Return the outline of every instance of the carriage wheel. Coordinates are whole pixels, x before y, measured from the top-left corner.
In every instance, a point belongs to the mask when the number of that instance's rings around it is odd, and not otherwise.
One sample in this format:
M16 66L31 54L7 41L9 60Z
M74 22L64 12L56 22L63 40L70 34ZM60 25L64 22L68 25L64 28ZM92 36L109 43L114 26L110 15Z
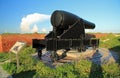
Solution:
M57 53L55 52L57 51L52 51L51 53L51 57L50 55L52 62L58 61L56 60L59 60L59 57Z
M38 50L38 56L40 60L42 56L42 50Z

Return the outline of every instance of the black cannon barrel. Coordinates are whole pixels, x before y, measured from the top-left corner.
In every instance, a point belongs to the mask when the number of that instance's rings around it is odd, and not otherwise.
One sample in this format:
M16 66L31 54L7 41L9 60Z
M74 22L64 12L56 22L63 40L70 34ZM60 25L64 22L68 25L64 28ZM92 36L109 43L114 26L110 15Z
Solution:
M83 19L84 25L86 30L87 29L94 29L95 28L95 24Z
M68 28L69 25L72 25L79 20L83 20L79 22L83 22L85 27L85 29L94 29L95 28L95 24L87 21L71 13L65 11L59 10L57 10L53 12L51 18L51 24L56 27L64 29Z

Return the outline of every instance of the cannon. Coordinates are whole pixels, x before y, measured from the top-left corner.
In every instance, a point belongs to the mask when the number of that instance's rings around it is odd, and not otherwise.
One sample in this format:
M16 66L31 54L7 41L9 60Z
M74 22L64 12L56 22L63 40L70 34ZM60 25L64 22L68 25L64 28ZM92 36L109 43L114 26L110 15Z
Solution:
M51 23L53 27L53 30L48 33L45 37L45 39L33 39L32 42L32 47L37 49L38 51L38 55L41 59L42 51L45 47L46 49L46 50L51 52L51 59L54 61L56 61L60 59L60 58L57 53L57 50L63 49L65 51L62 53L65 53L70 50L73 49L75 49L79 51L80 52L84 51L88 48L86 47L93 47L93 49L94 49L98 48L99 44L99 39L95 38L95 36L88 37L88 33L86 36L85 31L85 29L93 29L95 28L95 24L91 22L85 20L79 17L78 16L68 12L60 10L57 10L53 12L51 16Z

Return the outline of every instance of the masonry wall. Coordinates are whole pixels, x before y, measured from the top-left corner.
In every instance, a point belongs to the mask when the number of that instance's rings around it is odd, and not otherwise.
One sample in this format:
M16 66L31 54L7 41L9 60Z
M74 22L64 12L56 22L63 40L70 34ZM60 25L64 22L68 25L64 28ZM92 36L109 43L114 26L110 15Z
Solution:
M2 52L2 38L0 34L0 52Z
M106 33L96 33L94 34L96 38L99 38L104 37L110 35Z
M0 41L1 39L0 44L0 52L8 52L13 45L18 41L28 42L27 43L27 45L31 45L32 43L32 39L44 39L45 35L46 34L11 34L7 35L8 34L4 35L0 35Z

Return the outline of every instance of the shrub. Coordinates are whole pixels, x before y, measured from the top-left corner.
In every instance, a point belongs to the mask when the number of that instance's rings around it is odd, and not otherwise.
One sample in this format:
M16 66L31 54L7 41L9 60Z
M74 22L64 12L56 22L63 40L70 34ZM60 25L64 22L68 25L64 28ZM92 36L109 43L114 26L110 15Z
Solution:
M112 63L114 64L108 64L102 65L103 70L104 78L120 78L120 66L116 63Z
M7 53L0 53L0 62L3 62L9 59L9 54Z
M16 65L13 63L5 63L3 64L2 65L3 69L5 70L11 74L17 73L16 72Z
M8 71L10 73L15 74L13 73L18 73L22 71L34 70L34 67L37 61L35 58L32 58L31 54L35 52L35 49L32 49L32 47L25 47L22 51L18 53L19 61L20 64L18 69L17 71L16 64L16 55L13 53L11 53L12 61L11 63L6 63L2 65L4 69Z
M35 52L35 49L32 49L32 47L27 47L25 48L18 54L19 56L20 67L19 68L19 72L23 71L32 70L33 70L36 63L37 63L37 59L33 58L31 54Z
M84 78L82 77L87 78L89 77L89 75L91 66L91 62L87 60L80 60L79 62L75 63L75 69L80 73L80 77Z
M79 73L75 68L74 63L66 63L66 64L59 66L56 68L56 76L54 77L59 78L79 78Z
M33 46L27 46L19 53L23 52L21 53L26 53L30 55L31 54L35 53L36 52L34 48L31 47Z
M44 63L40 62L38 62L36 66L36 76L35 74L34 78L40 78L38 77L43 78L54 78L55 74L54 70L55 72L55 70L49 67L44 65Z

